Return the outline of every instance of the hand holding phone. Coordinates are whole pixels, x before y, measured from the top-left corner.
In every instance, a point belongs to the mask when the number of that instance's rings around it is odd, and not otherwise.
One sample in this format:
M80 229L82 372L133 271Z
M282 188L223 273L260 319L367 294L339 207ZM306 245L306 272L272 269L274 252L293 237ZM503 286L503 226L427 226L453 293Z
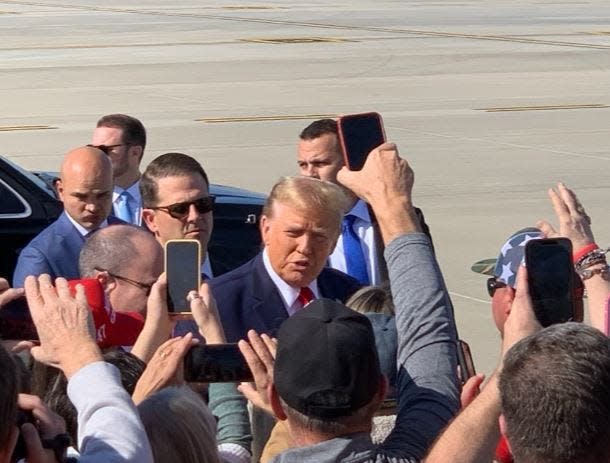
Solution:
M224 382L249 382L253 381L253 377L249 367L239 349L238 344L211 344L209 345L198 345L191 347L184 360L184 373L186 382L201 382L205 383Z
M385 142L385 135L381 115L375 112L363 113L343 116L338 119L338 134L346 166L351 170L359 171L363 167L368 155L372 150Z
M575 316L575 300L576 276L572 261L572 246L570 240L565 238L553 238L551 239L538 239L527 241L525 248L525 260L528 276L530 295L536 317L543 327L574 320Z
M199 241L185 239L183 240L171 240L166 243L165 248L165 270L167 278L167 295L168 311L172 314L191 314L190 302L187 298L190 291L198 291L201 284L201 266L200 245Z

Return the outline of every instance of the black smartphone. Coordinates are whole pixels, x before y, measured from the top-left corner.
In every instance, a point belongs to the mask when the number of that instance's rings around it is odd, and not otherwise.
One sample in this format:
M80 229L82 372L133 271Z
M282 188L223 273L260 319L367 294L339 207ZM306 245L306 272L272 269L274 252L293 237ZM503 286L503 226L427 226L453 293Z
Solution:
M474 364L469 345L464 340L458 340L457 350L460 381L463 385L471 377L476 375Z
M201 270L200 243L196 240L185 240L169 240L165 245L165 269L167 280L167 297L168 309L170 313L190 313L190 303L187 299L188 293L193 290L198 291L201 284Z
M528 274L529 289L536 317L543 327L574 320L575 308L574 297L575 293L576 277L572 261L572 246L570 240L565 238L554 238L550 239L538 239L527 241L525 248L525 261Z
M357 171L362 169L369 153L374 149L385 142L385 135L381 115L375 112L363 113L343 116L338 119L338 130L339 138L346 166L351 170Z
M185 357L184 364L185 381L189 382L201 382L205 383L224 382L249 382L253 381L253 376L237 344L196 345L191 348Z
M0 310L0 339L7 340L39 340L37 331L30 314L28 305L25 297L20 297L5 304Z
M16 463L23 460L27 458L27 448L23 436L21 432L21 426L26 423L30 423L35 424L36 420L31 411L27 411L20 409L17 410L16 424L19 430L19 435L14 449L11 458L11 463Z

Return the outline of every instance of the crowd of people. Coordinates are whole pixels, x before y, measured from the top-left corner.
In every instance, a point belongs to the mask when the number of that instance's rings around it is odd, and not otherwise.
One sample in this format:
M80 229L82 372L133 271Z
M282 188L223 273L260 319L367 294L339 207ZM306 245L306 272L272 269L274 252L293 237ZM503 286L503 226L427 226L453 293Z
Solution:
M297 150L298 176L281 178L270 191L260 219L262 251L246 264L216 277L206 252L213 226L214 199L209 192L209 178L200 163L190 155L172 152L157 157L142 172L140 167L146 144L146 130L139 120L120 113L100 118L90 144L71 150L63 159L56 191L64 206L64 213L21 251L10 288L8 275L0 279L0 308L24 296L40 341L3 339L0 354L0 461L53 462L346 462L595 462L610 461L610 342L607 336L610 278L604 250L595 243L590 220L574 192L561 183L548 191L559 227L543 220L510 236L492 267L484 268L494 319L501 336L502 354L492 375L466 377L458 366L458 337L452 307L422 211L412 204L413 170L392 142L372 150L360 172L345 168L334 119L314 121L300 133ZM524 259L525 242L562 236L572 242L574 269L588 299L588 326L577 309L572 321L543 328L535 316ZM163 271L163 246L170 240L187 238L200 241L202 285L188 294L192 317L176 317L167 312L167 278ZM184 360L192 346L228 343L237 343L253 377L252 383L185 383Z

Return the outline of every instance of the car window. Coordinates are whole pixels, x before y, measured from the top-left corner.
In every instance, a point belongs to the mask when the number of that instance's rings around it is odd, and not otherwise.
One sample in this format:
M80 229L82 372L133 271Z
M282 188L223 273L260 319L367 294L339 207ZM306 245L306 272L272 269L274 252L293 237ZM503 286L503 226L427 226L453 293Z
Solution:
M5 181L0 180L0 218L15 218L26 217L30 215L31 211L30 207L26 201L18 195L19 194L4 182Z
M0 155L1 160L9 165L15 169L19 171L19 173L28 178L31 182L35 183L38 187L52 198L56 198L55 193L51 186L46 183L41 179L32 173L24 169L20 166L16 164L8 159Z

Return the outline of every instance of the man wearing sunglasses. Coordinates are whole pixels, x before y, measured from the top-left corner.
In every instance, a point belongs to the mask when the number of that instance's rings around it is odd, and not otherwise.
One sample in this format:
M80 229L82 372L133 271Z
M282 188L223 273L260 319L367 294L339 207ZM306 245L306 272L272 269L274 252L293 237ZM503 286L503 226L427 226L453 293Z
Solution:
M213 228L213 212L214 198L209 195L209 183L207 175L201 165L193 157L180 153L167 153L158 157L147 166L140 182L140 188L143 205L142 221L154 235L162 246L169 240L176 239L195 239L199 241L201 246L201 262L205 262L202 271L207 277L211 276L211 269L207 255L207 248Z
M141 200L139 188L139 180L141 176L140 165L143 156L146 143L146 132L142 123L136 118L122 114L111 114L102 117L98 122L93 134L91 145L103 151L109 158L112 164L114 181L113 202L113 215L128 223L141 225Z

